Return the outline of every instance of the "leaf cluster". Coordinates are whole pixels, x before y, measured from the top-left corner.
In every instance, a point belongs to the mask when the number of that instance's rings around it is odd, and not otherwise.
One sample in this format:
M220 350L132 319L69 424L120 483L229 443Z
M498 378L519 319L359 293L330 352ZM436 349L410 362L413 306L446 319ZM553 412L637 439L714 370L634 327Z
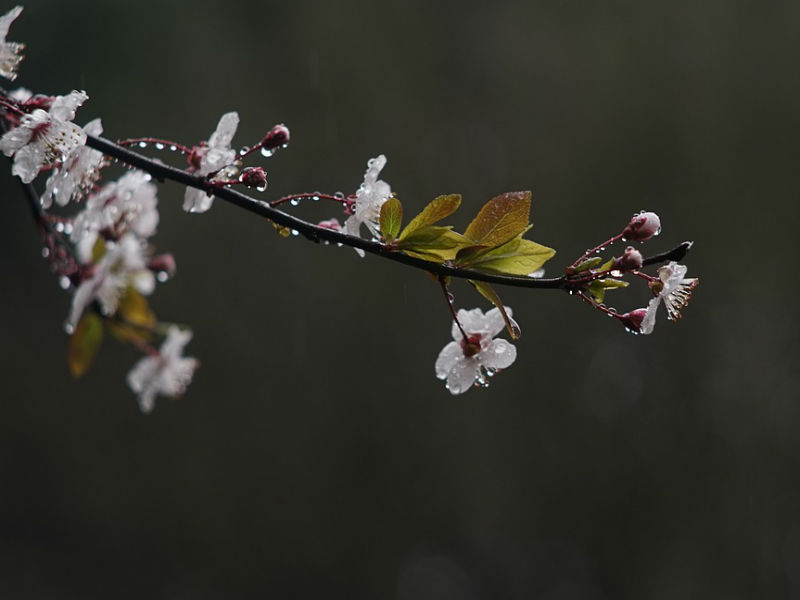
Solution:
M439 196L432 201L402 229L403 208L399 199L391 197L382 206L378 223L387 248L436 263L446 263L455 267L508 276L531 276L555 255L555 250L522 237L532 228L530 221L531 191L503 193L487 202L469 224L463 234L453 231L452 226L441 226L436 223L456 212L461 203L461 196L457 194ZM512 338L518 337L519 329L508 315L498 294L487 283L469 280L478 292L500 309Z

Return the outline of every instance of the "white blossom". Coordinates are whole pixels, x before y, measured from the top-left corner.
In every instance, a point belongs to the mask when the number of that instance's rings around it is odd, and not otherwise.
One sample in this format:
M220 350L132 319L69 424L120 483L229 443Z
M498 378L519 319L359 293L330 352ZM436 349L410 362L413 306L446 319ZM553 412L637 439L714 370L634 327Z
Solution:
M28 89L23 87L19 87L9 92L8 97L13 100L21 104L22 104L30 100L33 96L33 92Z
M116 311L120 300L128 287L132 287L142 294L149 295L155 287L155 277L146 264L145 249L140 240L131 233L114 242L107 242L106 252L100 261L95 265L92 275L81 283L73 295L71 311L67 324L68 329L74 329L87 306L97 300L104 315L113 315Z
M237 112L229 112L222 116L214 133L210 137L206 146L201 146L196 150L200 158L199 166L193 173L197 175L205 176L216 172L230 164L234 161L237 155L236 150L231 148L231 143L239 123L239 117ZM208 195L205 191L191 187L187 187L184 198L183 208L188 212L200 213L209 210L213 202L213 196Z
M23 182L30 183L37 175L44 164L64 159L75 147L85 144L86 135L83 129L71 122L77 109L88 97L84 91L74 91L65 96L59 96L54 99L49 111L38 109L22 117L18 126L4 134L0 140L0 150L7 156L15 156L11 174L19 176Z
M466 340L455 322L452 327L453 341L447 344L440 353L434 366L437 378L445 380L447 389L454 395L466 392L474 383L486 384L485 377L510 366L516 358L516 347L504 339L492 339L506 327L500 309L494 308L484 314L481 309L476 308L468 311L463 309L458 311L457 316L467 336ZM512 313L511 308L505 307L510 318Z
M21 53L24 48L24 44L12 42L6 42L6 38L11 24L21 13L23 9L21 6L16 6L0 18L0 75L12 81L17 77L16 71L23 57Z
M107 184L97 193L89 197L84 210L75 217L71 238L76 247L80 261L89 262L93 247L101 230L108 229L118 236L130 232L141 238L148 238L154 234L159 221L159 214L157 208L156 186L152 183L150 175L140 170L125 173L118 181Z
M698 285L700 279L684 277L687 272L687 267L673 261L658 269L658 276L660 281L651 284L652 290L658 294L649 302L639 330L643 334L651 334L654 328L656 312L662 300L666 308L668 319L673 321L680 318L680 309L686 306L691 295L691 291Z
M380 238L379 223L380 209L391 194L391 188L389 184L377 178L387 161L385 155L381 155L368 161L363 183L356 192L356 198L353 208L353 214L345 221L344 226L345 233L356 237L360 236L361 224L365 225L373 237ZM363 250L355 249L360 256L364 256Z
M157 394L173 397L180 396L191 381L194 372L198 365L198 360L182 356L184 346L191 340L192 334L189 330L181 330L173 326L169 330L166 338L157 355L144 357L137 362L127 376L127 381L132 390L139 396L139 402L141 410L146 413L152 411Z
M45 191L41 198L42 207L46 209L52 205L53 199L59 206L65 206L72 199L79 200L81 195L93 185L99 177L99 169L103 161L103 153L83 145L74 147L60 166L54 168L46 183ZM97 136L101 134L103 130L100 118L91 121L83 129L86 134Z

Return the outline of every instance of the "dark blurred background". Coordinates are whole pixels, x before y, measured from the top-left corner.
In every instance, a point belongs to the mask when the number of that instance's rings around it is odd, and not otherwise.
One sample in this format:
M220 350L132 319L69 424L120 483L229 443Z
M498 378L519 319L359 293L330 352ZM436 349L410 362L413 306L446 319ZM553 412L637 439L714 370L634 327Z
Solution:
M6 169L2 185L0 396L0 596L7 598L320 598L418 600L542 598L547 600L800 598L800 403L798 399L797 267L800 2L592 2L93 2L29 2L8 38L29 45L18 84L49 94L85 88L91 99L79 112L79 124L101 115L109 138L155 135L190 143L207 138L223 112L236 109L242 118L236 145L253 144L275 122L291 126L292 146L267 161L271 198L297 191L355 191L369 158L384 152L390 159L383 175L411 211L440 193L463 193L460 228L489 197L508 190L533 189L533 239L558 248L550 274L621 227L640 208L660 213L665 231L645 248L656 253L689 238L697 243L685 263L703 281L679 325L669 324L661 311L654 335L635 337L561 292L502 290L523 328L518 362L484 389L453 398L433 375L434 359L450 337L448 315L437 287L418 271L352 252L279 237L264 221L220 201L204 216L181 212L182 187L163 184L157 248L176 255L179 274L151 297L159 317L190 324L196 334L187 351L203 363L183 400L159 400L153 414L143 417L124 379L138 354L110 339L92 371L80 382L68 376L63 325L70 302L49 272L19 186ZM467 285L454 285L457 306L487 306ZM636 308L647 299L641 289L612 297L617 308ZM319 219L334 213L301 205L297 214Z

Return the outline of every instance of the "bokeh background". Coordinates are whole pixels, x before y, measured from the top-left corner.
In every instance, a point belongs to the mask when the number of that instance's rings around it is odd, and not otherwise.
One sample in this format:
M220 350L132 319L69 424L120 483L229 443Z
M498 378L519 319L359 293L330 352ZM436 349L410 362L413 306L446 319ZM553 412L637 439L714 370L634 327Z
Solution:
M154 243L177 256L179 274L151 297L160 318L191 324L196 336L187 349L203 363L184 399L159 401L153 414L143 417L123 379L138 355L111 340L86 378L71 380L65 364L67 298L49 273L17 181L0 176L0 251L2 336L0 342L0 596L7 598L319 598L419 600L539 598L549 600L800 597L800 402L798 390L797 268L800 4L791 1L557 2L61 2L30 1L8 38L29 45L18 83L44 93L86 89L91 99L79 112L80 124L101 115L108 137L156 135L190 143L206 138L223 112L236 109L242 120L236 144L253 144L275 122L291 126L292 144L264 164L270 173L269 198L296 191L355 191L369 158L385 152L390 161L383 173L410 211L443 192L465 195L455 224L462 228L485 200L502 191L533 189L533 238L560 250L549 266L553 275L586 247L614 233L640 208L660 213L665 232L646 248L656 253L689 238L697 242L686 263L703 281L678 326L661 318L652 337L637 337L559 292L502 290L523 328L518 362L484 389L453 398L433 375L434 359L449 337L448 315L437 287L418 271L350 251L279 237L264 221L218 201L208 215L186 215L180 210L183 188L161 185L161 223ZM486 306L466 285L454 286L458 306ZM618 309L644 305L642 289L616 294ZM313 219L333 216L320 206L300 206L297 213Z

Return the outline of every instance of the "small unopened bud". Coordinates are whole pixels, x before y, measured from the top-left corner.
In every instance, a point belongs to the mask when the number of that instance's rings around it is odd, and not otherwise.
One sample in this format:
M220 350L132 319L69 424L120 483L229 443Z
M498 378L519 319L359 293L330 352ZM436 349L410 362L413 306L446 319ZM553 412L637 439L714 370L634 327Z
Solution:
M242 183L248 187L252 188L256 188L260 191L266 190L267 184L267 172L261 167L248 167L243 169L239 178Z
M176 263L172 254L167 253L155 256L151 258L147 265L148 269L158 274L158 279L164 281L174 276L176 269Z
M274 126L265 136L261 144L264 149L271 150L281 147L288 143L290 139L290 131L285 125L281 124Z
M635 241L645 241L660 233L661 229L660 219L657 214L650 212L640 212L633 217L622 233L623 239Z
M647 312L646 308L641 308L621 315L620 320L627 329L635 333L642 333L641 326Z
M618 270L625 271L635 270L641 268L643 261L642 253L632 246L627 246L622 256L614 259L613 268Z

